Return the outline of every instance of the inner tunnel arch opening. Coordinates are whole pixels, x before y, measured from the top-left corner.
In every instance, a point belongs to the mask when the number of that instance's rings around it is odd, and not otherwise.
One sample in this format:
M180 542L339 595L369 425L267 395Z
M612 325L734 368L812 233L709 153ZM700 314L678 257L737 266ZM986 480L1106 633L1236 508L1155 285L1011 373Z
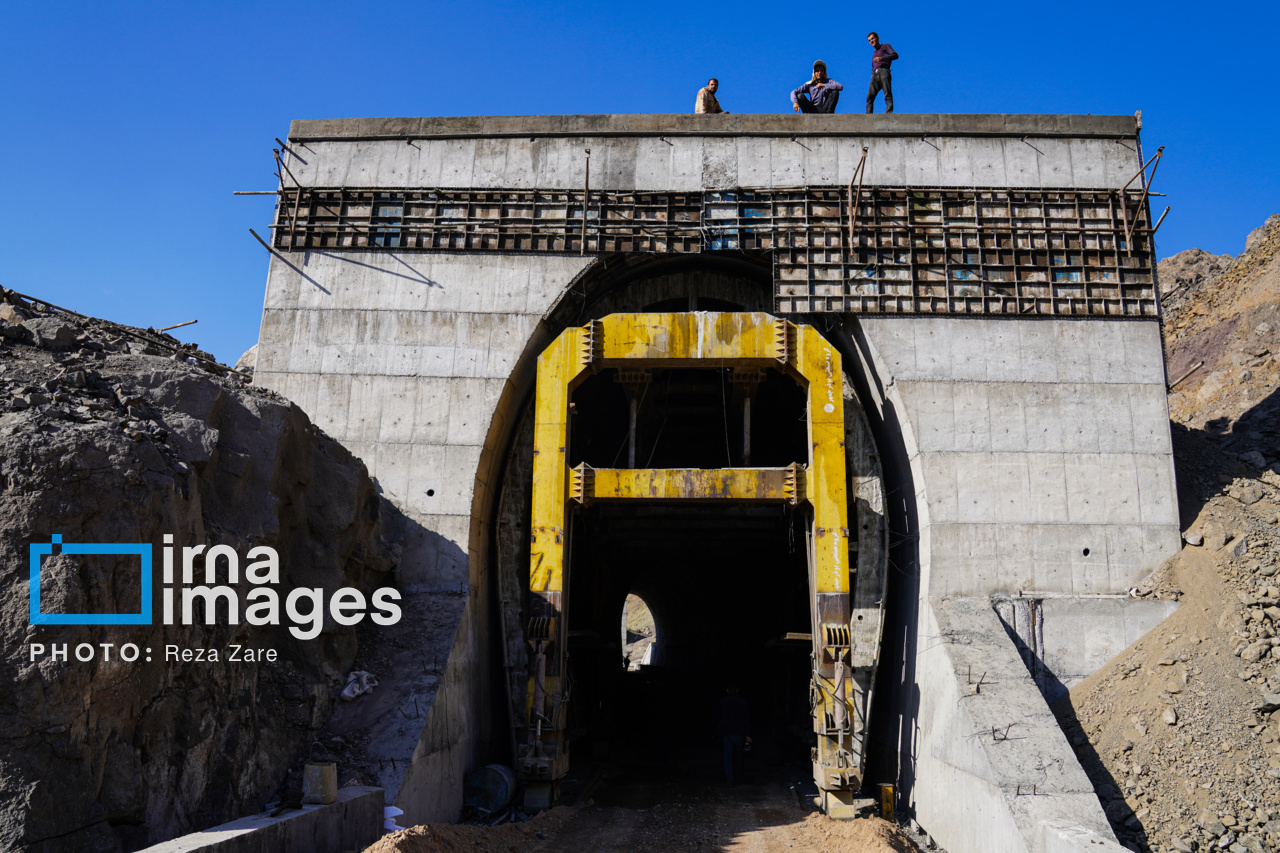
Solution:
M625 743L678 752L708 737L710 711L728 681L739 683L779 748L804 761L810 699L808 640L815 628L808 597L804 508L728 506L640 506L595 506L577 512L572 522L572 600L567 639L574 696L569 731L577 756L610 757ZM779 465L806 458L803 390L785 376L766 370L751 417L744 419L730 368L654 371L637 395L635 467L722 467ZM754 261L730 257L728 266L705 258L679 265L664 264L651 275L631 275L625 286L602 278L565 299L553 314L560 329L612 313L768 310L771 286ZM520 697L531 651L522 637L528 599L527 502L532 431L531 387L514 433L500 492L498 527L512 530L511 547L499 548L509 695ZM607 367L574 390L569 464L628 467L628 379ZM627 685L619 618L629 592L638 593L651 609L662 638L656 658ZM845 403L864 458L849 469L853 479L878 479L873 445L846 379ZM850 519L867 500L853 487L849 493ZM859 527L879 533L884 525L861 523ZM744 448L748 423L752 449ZM873 509L882 515L882 496Z

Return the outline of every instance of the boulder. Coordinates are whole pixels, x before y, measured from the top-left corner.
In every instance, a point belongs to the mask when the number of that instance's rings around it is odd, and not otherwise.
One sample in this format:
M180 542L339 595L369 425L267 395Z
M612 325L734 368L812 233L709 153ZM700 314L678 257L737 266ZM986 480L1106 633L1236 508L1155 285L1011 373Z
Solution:
M76 340L78 332L75 326L56 316L34 318L26 321L24 325L35 337L38 345L48 349L70 349L76 346Z

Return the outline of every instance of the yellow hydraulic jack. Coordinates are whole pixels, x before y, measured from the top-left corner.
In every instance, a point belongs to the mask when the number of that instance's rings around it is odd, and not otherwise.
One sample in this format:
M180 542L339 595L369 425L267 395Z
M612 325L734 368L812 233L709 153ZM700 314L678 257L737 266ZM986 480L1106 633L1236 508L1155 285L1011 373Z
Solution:
M714 501L807 503L812 506L809 557L813 651L813 716L818 745L814 752L814 776L828 814L848 817L853 792L862 784L861 750L854 748L865 722L851 713L850 640L850 595L853 570L848 525L842 366L839 353L814 329L759 313L683 313L679 314L618 314L565 330L538 358L535 420L528 639L532 654L526 701L527 720L517 759L528 809L547 808L556 801L558 782L568 770L566 657L568 516L572 509L596 501ZM590 373L611 366L629 375L651 368L730 368L754 376L771 367L788 375L806 389L810 459L781 468L676 469L598 469L567 466L569 407L572 390Z

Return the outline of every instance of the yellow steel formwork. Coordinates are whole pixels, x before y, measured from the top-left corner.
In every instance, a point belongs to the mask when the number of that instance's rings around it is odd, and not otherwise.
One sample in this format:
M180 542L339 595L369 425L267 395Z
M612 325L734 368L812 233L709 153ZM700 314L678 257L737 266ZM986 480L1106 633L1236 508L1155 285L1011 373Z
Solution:
M518 761L525 780L552 782L568 771L568 759L564 734L568 696L564 695L568 525L571 503L584 505L594 500L661 500L806 502L812 506L810 565L814 654L814 726L819 738L813 773L826 801L861 784L861 762L853 745L854 727L864 724L850 715L851 673L848 668L851 571L847 508L841 355L816 330L760 313L685 313L677 314L615 314L563 332L538 358L535 418L531 536L529 640L534 654L526 700L530 730ZM807 388L809 459L784 468L676 469L571 469L567 466L569 401L573 390L590 372L607 366L628 369L718 367L779 369Z

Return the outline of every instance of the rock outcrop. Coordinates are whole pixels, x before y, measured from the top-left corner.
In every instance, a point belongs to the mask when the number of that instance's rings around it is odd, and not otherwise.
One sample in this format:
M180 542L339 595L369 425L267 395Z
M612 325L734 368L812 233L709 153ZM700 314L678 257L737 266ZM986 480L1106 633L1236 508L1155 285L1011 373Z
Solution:
M1216 255L1197 248L1192 248L1161 260L1158 264L1158 272L1161 294L1166 295L1185 288L1192 288L1223 271L1233 261L1230 255Z
M339 587L372 588L394 585L394 548L383 541L382 502L362 462L316 428L299 408L272 392L243 385L202 355L169 338L48 310L10 295L0 311L0 561L2 655L0 663L0 849L50 852L131 850L260 809L323 728L357 651L355 628L336 624L328 613L318 638L300 641L282 625L214 624L111 626L29 625L28 546L60 533L66 543L151 543L155 556L156 614L160 614L160 559L166 533L178 544L228 545L241 555L256 546L270 546L280 554L281 590L322 587L326 598ZM47 556L40 571L43 612L137 613L141 603L137 558L70 558ZM65 645L72 650L89 643L92 660L32 655L31 644ZM224 659L231 645L277 650L277 660L231 663ZM219 650L221 663L174 660L165 648ZM147 650L133 663L119 659L125 642Z

